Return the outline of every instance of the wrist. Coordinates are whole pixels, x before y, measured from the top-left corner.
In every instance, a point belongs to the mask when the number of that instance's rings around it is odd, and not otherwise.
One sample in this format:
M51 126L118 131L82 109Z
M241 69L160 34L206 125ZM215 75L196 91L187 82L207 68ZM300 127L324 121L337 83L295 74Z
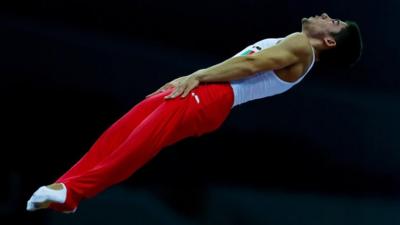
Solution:
M197 80L201 82L202 80L203 82L204 74L205 76L204 69L201 69L191 74L190 76Z

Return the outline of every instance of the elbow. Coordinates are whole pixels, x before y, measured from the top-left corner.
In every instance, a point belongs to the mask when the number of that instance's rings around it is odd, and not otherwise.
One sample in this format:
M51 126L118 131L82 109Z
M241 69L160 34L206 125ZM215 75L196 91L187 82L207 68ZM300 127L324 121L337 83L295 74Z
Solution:
M261 71L258 65L259 65L257 58L256 58L252 56L246 56L244 57L245 63L244 70L247 72L245 73L254 74Z

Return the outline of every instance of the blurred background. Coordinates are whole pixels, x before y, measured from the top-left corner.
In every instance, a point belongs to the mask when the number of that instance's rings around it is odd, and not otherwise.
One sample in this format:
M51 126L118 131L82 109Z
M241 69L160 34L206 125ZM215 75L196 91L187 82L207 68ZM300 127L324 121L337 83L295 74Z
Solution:
M400 122L400 88L398 30L400 4L398 0L376 1L316 1L220 0L184 1L180 0L160 1L47 0L31 1L14 0L0 2L0 14L1 130L1 171L0 214L1 224L103 224L248 225L400 225L400 139L398 129ZM300 83L286 93L236 107L219 130L199 138L190 138L164 149L156 157L125 181L80 204L77 213L69 215L43 210L32 213L25 211L26 202L34 191L42 185L47 185L60 176L85 153L102 132L148 94L172 79L218 63L232 56L254 42L267 38L283 37L301 29L301 18L323 13L328 13L330 17L357 21L363 34L364 52L361 61L351 70L315 67Z

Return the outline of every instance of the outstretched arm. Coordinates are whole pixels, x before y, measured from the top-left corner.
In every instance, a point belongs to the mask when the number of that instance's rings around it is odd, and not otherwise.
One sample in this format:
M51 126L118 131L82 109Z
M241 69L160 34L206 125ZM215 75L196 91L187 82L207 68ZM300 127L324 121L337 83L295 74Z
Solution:
M300 33L293 33L276 45L251 55L234 57L223 62L207 68L199 70L187 76L180 77L166 84L156 91L149 95L150 96L160 92L170 87L175 87L175 89L170 95L166 96L167 99L174 98L178 96L186 97L188 93L202 82L223 82L240 79L250 76L262 71L273 70L280 69L295 64L306 54L308 46L309 46L307 37Z
M277 44L269 48L264 49L252 55L242 56L231 58L219 64L195 72L191 75L198 78L200 82L221 82L241 79L262 71L282 69L283 68L291 65L297 63L307 50L308 46L308 39L301 33L293 33Z

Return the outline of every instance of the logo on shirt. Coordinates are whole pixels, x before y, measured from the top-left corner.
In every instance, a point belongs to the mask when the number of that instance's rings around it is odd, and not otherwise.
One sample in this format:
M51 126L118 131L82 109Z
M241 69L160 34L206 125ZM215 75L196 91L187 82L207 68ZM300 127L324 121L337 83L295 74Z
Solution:
M252 49L245 50L241 55L241 56L250 55L251 55L263 49L259 46L256 46L254 45L250 48Z

